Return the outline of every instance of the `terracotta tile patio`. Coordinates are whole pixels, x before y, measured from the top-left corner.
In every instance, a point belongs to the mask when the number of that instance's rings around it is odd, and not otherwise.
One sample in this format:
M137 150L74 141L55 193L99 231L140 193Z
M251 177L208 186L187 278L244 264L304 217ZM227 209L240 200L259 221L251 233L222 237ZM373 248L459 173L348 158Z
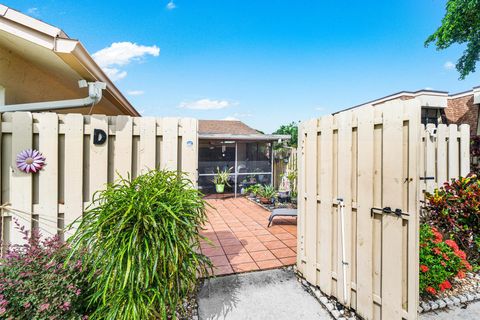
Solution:
M295 218L275 218L274 223L271 227L267 228L270 212L244 198L232 198L230 199L208 199L207 202L214 208L209 208L207 214L209 220L201 234L209 238L213 245L203 242L201 243L202 252L210 258L214 265L214 275L220 275L275 268L294 264L296 260L296 235L297 227Z

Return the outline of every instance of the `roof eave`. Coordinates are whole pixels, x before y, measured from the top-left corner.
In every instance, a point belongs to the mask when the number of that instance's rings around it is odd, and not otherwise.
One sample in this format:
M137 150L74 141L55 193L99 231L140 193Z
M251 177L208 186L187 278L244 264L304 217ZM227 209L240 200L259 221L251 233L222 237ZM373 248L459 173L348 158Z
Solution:
M246 140L255 141L275 141L280 139L283 140L291 140L291 135L263 134L219 134L199 133L199 139L223 140L237 140L248 141Z
M134 108L126 98L98 65L79 41L70 39L58 39L56 47L54 51L60 58L79 74L88 80L102 81L106 83L106 92L104 93L115 106L127 114L133 116L140 116L139 112Z

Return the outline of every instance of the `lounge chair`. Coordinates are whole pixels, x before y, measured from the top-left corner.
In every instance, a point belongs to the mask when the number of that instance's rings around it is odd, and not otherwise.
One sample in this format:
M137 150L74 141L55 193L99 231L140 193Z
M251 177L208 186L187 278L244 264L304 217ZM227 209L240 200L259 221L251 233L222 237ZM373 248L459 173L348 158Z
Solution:
M275 217L281 216L285 217L286 216L294 217L297 217L297 209L281 208L277 208L279 209L274 209L271 213L270 217L269 218L269 222L267 227L270 227L273 221L274 216Z

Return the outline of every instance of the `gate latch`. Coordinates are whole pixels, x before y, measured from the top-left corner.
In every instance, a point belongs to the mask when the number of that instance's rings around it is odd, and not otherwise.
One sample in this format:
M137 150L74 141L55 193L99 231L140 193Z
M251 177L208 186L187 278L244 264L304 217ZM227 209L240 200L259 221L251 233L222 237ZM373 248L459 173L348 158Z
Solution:
M387 214L393 214L397 216L398 217L405 216L409 216L409 214L407 213L402 212L402 210L397 208L398 209L393 210L389 207L379 208L374 208L371 208L371 215L373 218L374 214L374 213Z

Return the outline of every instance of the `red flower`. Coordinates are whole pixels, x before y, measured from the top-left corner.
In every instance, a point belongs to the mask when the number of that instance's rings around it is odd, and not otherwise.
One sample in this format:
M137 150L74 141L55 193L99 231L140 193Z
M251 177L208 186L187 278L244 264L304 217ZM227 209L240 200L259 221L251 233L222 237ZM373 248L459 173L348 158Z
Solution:
M441 263L441 265L445 267L446 265L447 264L443 261L439 262Z
M432 250L436 255L440 255L441 254L441 250L437 247L433 248Z
M446 280L440 284L439 287L442 292L446 290L451 288L452 287L450 282L447 280Z
M468 261L464 260L463 259L462 263L465 267L467 270L471 271L472 269L472 267Z
M455 255L462 259L463 260L467 259L466 258L466 253L463 251L459 249L458 249L454 251Z
M449 258L447 254L443 253L443 258L448 261L449 261Z
M437 294L436 293L436 290L432 287L430 286L425 289L426 291L427 292L433 295Z
M429 268L425 265L420 265L420 268L422 272L428 272L429 270Z
M457 276L457 277L461 279L465 278L465 273L462 271L458 271Z
M459 248L455 241L448 239L449 240L445 240L445 243L451 248L455 251L458 251L459 249Z

